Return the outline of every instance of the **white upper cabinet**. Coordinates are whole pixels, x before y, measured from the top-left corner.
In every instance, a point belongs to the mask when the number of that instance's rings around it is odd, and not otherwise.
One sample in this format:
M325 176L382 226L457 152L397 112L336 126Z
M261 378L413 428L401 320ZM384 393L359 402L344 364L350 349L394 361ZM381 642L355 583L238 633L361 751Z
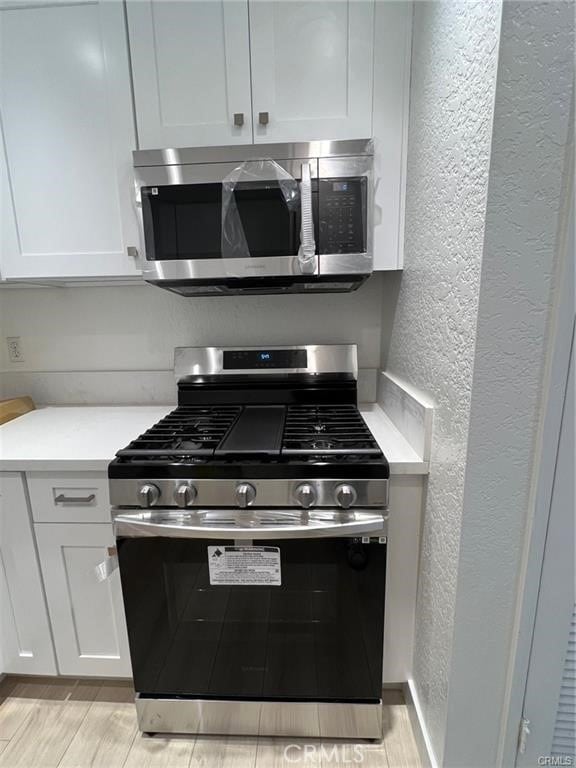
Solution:
M375 23L374 82L373 117L372 134L375 146L374 167L374 270L400 270L403 265L404 216L409 106L409 92L412 28L412 3L399 0L376 0Z
M0 280L3 276L3 269L8 262L16 259L19 254L19 248L10 187L3 138L1 134L1 123L0 125Z
M127 7L139 143L141 149L209 145L327 139L364 138L371 135L374 0L128 0Z
M254 135L254 142L269 142L332 139L365 138L372 135L373 22L374 4L369 0L250 0L250 32Z
M127 246L138 246L137 220L133 206L134 193L131 180L132 150L135 146L129 67L123 6L120 2L100 1L73 4L47 3L18 6L14 4L0 8L0 107L7 171L2 182L2 221L15 217L16 238L8 227L3 227L0 257L2 278L79 278L129 276L139 274L134 258L127 255Z
M252 143L248 9L247 0L128 0L127 7L139 143L140 149Z

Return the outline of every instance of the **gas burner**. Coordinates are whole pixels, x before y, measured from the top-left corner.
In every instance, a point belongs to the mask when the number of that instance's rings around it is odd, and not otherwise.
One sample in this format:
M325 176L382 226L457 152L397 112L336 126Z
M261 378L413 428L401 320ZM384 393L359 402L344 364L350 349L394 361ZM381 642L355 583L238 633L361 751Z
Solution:
M167 452L162 454L154 454L148 455L144 453L141 455L127 457L121 461L129 462L131 466L147 465L145 466L154 465L170 466L177 465L187 465L206 464L207 458L202 456L182 455L172 455Z
M171 463L176 464L194 465L199 464L205 464L207 460L206 458L195 456L175 456L170 458Z
M184 419L185 429L189 430L191 429L197 431L210 431L212 424L210 417L207 416L194 419Z
M332 441L328 440L314 440L309 443L310 447L317 451L320 451L334 448L336 444Z
M187 450L192 451L197 451L203 447L203 442L201 442L190 440L180 440L175 443L175 448Z

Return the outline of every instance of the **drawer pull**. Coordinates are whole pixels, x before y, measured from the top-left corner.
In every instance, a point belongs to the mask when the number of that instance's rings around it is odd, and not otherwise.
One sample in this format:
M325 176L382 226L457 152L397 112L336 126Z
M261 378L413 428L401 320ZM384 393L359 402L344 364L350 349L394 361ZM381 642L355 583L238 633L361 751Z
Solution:
M64 494L60 494L55 497L55 503L72 503L77 504L86 503L90 503L94 501L97 495L93 493L85 497L79 497L65 496Z

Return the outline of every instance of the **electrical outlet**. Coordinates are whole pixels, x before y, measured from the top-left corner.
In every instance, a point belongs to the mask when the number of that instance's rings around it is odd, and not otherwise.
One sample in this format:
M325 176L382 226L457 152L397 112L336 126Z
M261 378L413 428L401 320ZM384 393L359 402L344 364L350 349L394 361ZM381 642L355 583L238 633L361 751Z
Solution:
M24 357L21 345L21 341L20 337L7 337L6 340L8 348L9 358L10 362L16 362L14 363L24 362Z

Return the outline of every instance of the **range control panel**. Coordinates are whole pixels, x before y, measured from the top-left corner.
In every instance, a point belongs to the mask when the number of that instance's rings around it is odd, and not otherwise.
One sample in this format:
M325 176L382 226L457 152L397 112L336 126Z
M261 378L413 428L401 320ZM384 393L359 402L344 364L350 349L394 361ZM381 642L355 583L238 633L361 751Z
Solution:
M269 348L260 350L223 350L223 370L230 370L281 369L302 369L307 367L307 349L277 349Z
M319 180L320 253L330 254L339 253L363 253L366 249L366 235L367 178L363 177L344 177L342 178L323 178Z

